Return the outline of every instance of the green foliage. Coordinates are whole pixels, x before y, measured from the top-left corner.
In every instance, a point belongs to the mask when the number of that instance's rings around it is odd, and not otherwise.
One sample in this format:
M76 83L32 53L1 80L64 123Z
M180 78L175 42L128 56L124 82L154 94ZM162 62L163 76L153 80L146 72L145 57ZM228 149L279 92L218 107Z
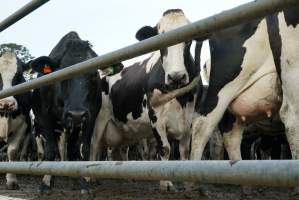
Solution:
M20 60L24 62L28 62L30 60L34 58L30 53L28 49L24 46L13 43L9 43L5 44L1 44L0 47L0 56L3 52L10 51L8 52L13 52L17 55Z

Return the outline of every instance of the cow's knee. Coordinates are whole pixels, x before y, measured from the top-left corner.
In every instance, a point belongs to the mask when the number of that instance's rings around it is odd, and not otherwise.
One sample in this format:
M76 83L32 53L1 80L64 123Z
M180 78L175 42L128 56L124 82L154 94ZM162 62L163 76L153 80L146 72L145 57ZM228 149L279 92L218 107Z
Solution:
M163 160L169 160L170 154L170 147L169 143L167 144L163 144L161 151L160 155L161 154L162 161Z
M13 161L16 160L17 156L17 150L18 150L16 146L14 145L9 145L8 148L7 152L9 161Z

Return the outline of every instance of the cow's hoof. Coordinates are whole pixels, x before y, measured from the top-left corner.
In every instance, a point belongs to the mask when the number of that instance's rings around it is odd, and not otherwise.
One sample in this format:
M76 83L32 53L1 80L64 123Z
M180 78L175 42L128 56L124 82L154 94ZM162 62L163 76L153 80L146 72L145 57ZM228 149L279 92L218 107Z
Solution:
M86 181L86 179L82 178L81 177L79 181L81 189L81 194L84 195L88 195L92 194L91 186L90 182Z
M92 193L91 189L81 189L81 195L92 195Z
M174 186L171 181L160 181L160 191L167 192L177 192L177 190Z
M295 187L294 189L293 187L293 191L291 193L292 196L299 196L299 187Z
M51 187L43 183L40 185L39 192L41 195L49 195L51 192Z
M19 190L20 188L18 184L16 183L18 182L10 182L6 184L6 188L9 190Z

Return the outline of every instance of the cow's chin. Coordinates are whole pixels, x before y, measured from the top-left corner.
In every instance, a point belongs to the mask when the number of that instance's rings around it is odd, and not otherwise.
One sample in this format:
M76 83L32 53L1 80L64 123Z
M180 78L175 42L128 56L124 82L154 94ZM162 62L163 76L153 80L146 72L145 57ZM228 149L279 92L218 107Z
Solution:
M171 84L167 84L165 85L165 89L166 91L170 91L178 89L183 87L187 85L188 84L183 83L175 84L177 83L173 83Z

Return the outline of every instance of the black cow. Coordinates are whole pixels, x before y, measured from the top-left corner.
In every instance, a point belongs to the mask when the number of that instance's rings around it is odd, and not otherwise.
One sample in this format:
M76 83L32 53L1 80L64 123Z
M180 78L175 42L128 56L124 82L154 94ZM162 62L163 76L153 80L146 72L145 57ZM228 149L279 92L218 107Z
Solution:
M19 151L23 143L26 136L30 129L30 121L29 112L31 108L30 105L30 92L25 92L25 93L1 99L0 100L0 140L8 144L7 152L8 160L11 161L17 161L20 152ZM0 60L0 65L1 81L0 86L2 90L6 89L18 84L25 82L25 80L23 76L24 66L17 57L14 53L6 52L1 55ZM6 176L8 189L18 189L17 179L15 174L7 174Z
M280 115L286 127L286 133L292 152L294 159L298 158L299 153L298 149L299 133L298 121L299 111L298 103L299 99L298 77L299 63L298 45L299 29L297 25L299 21L299 8L297 7L264 18L255 20L238 25L212 34L210 38L211 60L211 68L209 85L207 93L203 99L197 101L196 110L198 116L193 121L191 159L201 159L203 149L215 127L220 122L219 127L224 134L224 143L228 152L230 159L238 160L241 159L240 147L244 124L266 118L273 117L280 107L282 99L282 107L280 111ZM281 87L280 83L282 83L283 98L281 93Z
M103 105L97 119L92 147L92 160L96 160L101 149L106 146L115 148L112 154L115 160L122 158L119 152L127 146L141 141L141 139L150 137L154 134L158 143L160 155L163 160L168 160L171 151L167 136L181 141L179 144L181 159L188 159L189 153L190 133L191 121L193 109L195 91L189 92L183 95L161 104L155 104L154 99L161 99L160 97L186 85L192 81L197 75L197 70L193 59L190 53L191 40L155 52L146 60L123 69L120 73L105 79L107 91L102 95ZM156 27L145 26L136 33L136 39L142 40L171 30L189 23L182 10L167 10ZM161 182L161 189L173 189L171 182Z
M96 117L101 105L101 87L99 74L96 70L91 72L77 76L73 78L34 90L32 105L35 116L36 133L41 135L44 141L44 160L51 161L55 160L57 157L64 160L66 156L68 160L88 160L89 156L90 142ZM44 56L38 58L30 62L30 67L36 71L41 76L56 71L97 56L91 47L88 41L84 41L79 38L78 34L73 31L64 36L52 51L48 57ZM41 188L41 192L49 191L51 184L51 176L45 175ZM89 190L83 178L80 183L83 193Z

